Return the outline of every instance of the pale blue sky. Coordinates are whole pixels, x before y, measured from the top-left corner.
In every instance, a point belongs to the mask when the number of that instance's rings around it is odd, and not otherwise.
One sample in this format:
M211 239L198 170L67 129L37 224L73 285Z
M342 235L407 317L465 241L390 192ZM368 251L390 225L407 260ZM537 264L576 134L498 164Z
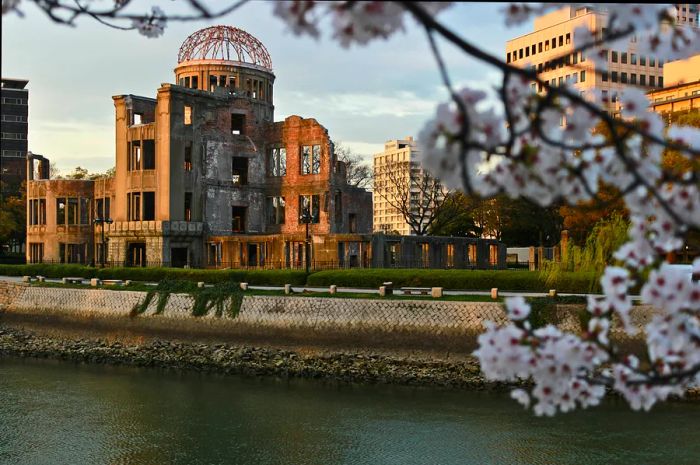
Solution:
M198 29L217 24L231 25L244 29L265 44L271 55L275 76L275 120L281 120L292 114L315 118L328 129L331 137L368 157L381 150L386 140L417 134L426 120L432 116L436 104L445 98L438 72L423 31L409 19L406 32L397 34L387 41L378 40L365 47L342 48L325 33L320 41L293 36L280 20L272 16L272 3L252 2L224 18L211 22L171 23L161 38L149 39L133 31L116 31L84 17L75 29L54 24L33 5L21 2L24 18L11 14L2 16L2 76L29 79L30 99L29 150L51 158L63 172L80 165L92 171L102 171L114 165L114 136L112 95L133 94L154 97L161 82L172 82L178 49L188 35ZM531 25L507 29L499 12L503 4L472 3L454 5L438 17L467 39L496 54L503 54L506 40L531 30ZM442 46L455 82L488 88L496 82L498 73L448 46ZM155 3L172 9L171 1L139 1L135 4L145 12Z

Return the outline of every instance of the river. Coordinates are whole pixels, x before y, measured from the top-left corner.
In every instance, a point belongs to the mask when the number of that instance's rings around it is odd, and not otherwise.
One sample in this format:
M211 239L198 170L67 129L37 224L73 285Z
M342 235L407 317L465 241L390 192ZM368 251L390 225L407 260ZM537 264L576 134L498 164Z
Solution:
M381 385L352 385L314 381L205 375L123 367L84 365L49 361L0 359L0 464L283 464L302 465L361 464L475 464L572 464L674 464L700 464L700 402L673 402L655 407L650 414L632 412L621 400L609 399L602 408L541 419L522 409L505 394Z

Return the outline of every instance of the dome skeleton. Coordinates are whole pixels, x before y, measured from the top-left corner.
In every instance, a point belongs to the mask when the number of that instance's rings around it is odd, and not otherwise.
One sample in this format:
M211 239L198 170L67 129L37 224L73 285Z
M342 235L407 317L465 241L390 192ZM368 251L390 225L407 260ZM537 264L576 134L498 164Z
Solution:
M202 29L192 34L183 42L178 54L178 63L194 60L217 60L236 61L260 66L272 70L271 58L265 46L257 39L243 30L234 27L221 25Z

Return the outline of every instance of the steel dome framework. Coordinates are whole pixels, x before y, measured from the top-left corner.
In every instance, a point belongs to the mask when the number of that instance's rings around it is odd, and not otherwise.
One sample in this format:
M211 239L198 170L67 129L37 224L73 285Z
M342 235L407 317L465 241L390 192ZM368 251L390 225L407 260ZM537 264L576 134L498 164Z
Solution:
M245 31L231 26L220 25L202 29L192 34L184 41L179 50L178 57L178 63L194 60L219 60L234 61L251 64L263 67L271 71L272 65L270 56L264 45L257 39Z

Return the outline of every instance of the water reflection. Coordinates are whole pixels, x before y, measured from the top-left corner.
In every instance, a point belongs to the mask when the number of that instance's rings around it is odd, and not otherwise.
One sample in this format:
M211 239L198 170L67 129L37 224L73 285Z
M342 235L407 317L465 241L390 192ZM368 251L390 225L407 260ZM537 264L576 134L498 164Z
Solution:
M624 404L612 400L602 409L547 419L532 417L504 395L420 388L336 385L326 383L233 377L219 377L148 370L0 359L0 463L43 464L68 463L153 464L350 464L628 464L697 464L700 454L697 433L700 422L700 403L673 403L662 406L649 415L630 412Z

